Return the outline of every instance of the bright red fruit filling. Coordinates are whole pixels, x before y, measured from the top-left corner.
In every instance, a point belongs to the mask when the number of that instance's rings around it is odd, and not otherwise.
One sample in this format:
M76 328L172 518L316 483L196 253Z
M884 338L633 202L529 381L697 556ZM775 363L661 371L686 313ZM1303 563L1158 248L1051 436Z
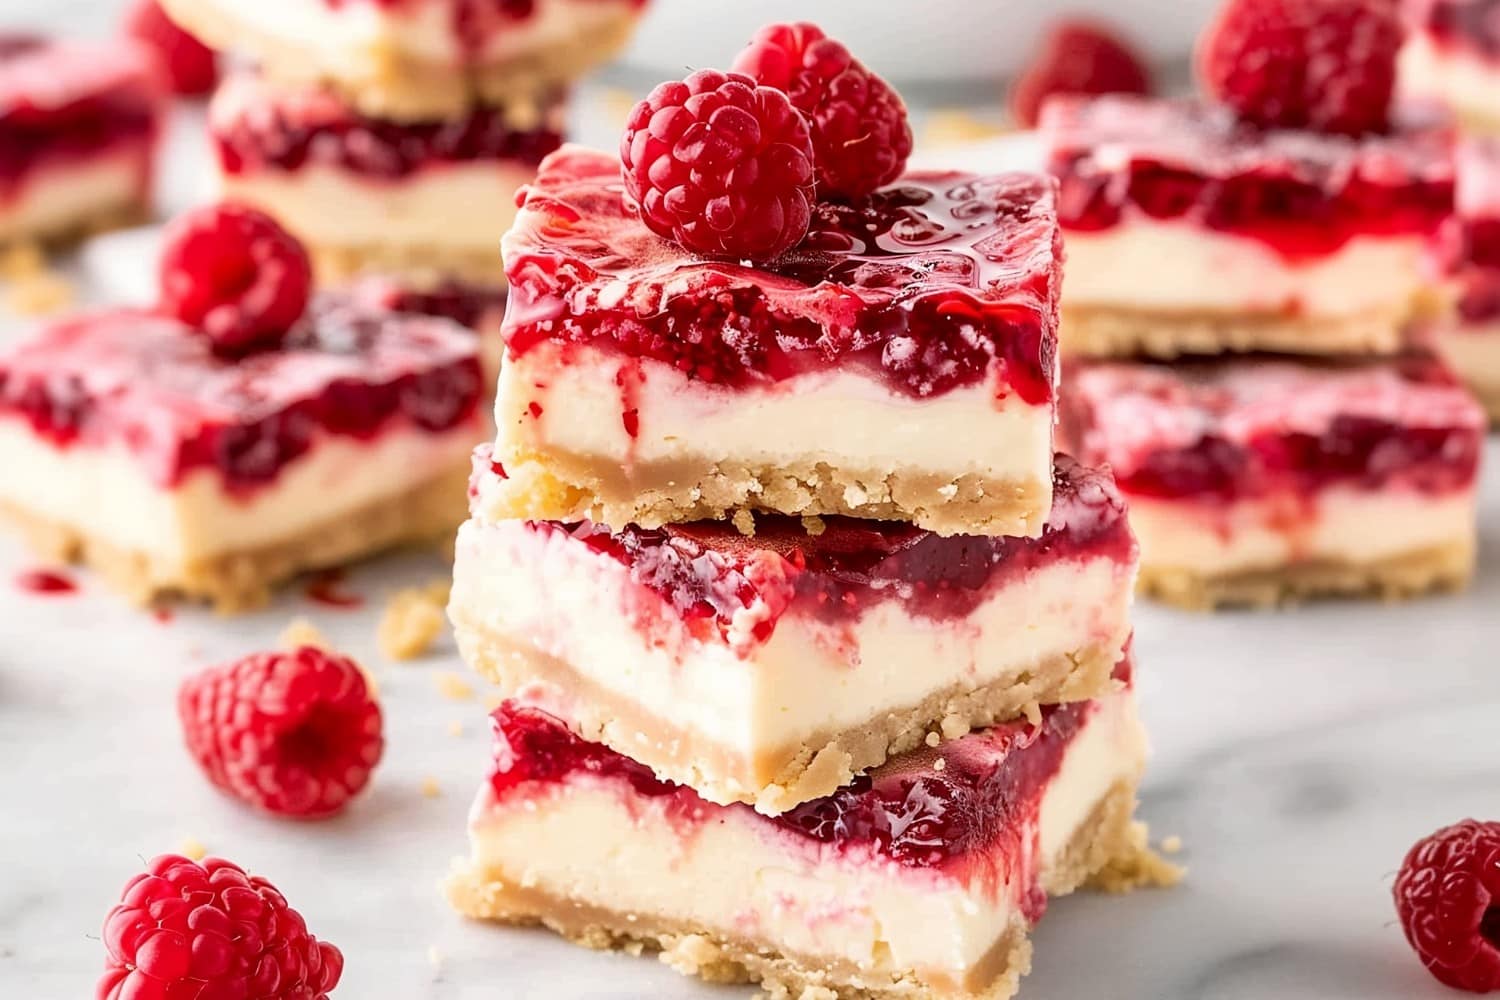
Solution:
M602 526L531 522L534 531L565 533L627 566L634 581L657 592L684 620L709 622L724 636L744 611L758 609L752 638L767 641L784 611L813 616L835 623L849 621L880 602L898 600L913 615L938 620L964 617L1003 585L1038 567L1073 559L1107 557L1126 563L1134 557L1134 541L1124 515L1124 505L1107 472L1085 468L1066 456L1059 456L1054 476L1054 502L1042 537L940 536L904 523L828 517L820 534L810 535L798 517L758 516L755 536L746 538L724 522L702 521L649 530L632 525L613 533Z
M1059 220L1066 229L1100 231L1134 219L1179 221L1261 241L1291 260L1333 253L1358 236L1433 236L1454 210L1455 176L1453 137L1444 129L1416 129L1357 139L1295 130L1264 129L1239 121L1225 109L1184 101L1159 101L1117 96L1091 100L1061 99L1049 105L1042 121L1049 148L1049 170L1060 179Z
M536 184L522 191L523 218L506 242L506 266L511 289L505 336L512 357L550 340L579 344L671 365L692 379L736 388L776 383L800 374L835 369L860 371L911 397L925 397L984 382L1033 406L1052 400L1061 251L1049 187L1030 175L913 175L855 205L816 204L808 236L797 248L758 270L704 261L655 236L622 204L617 161L599 154L569 148L545 162Z
M231 492L248 492L274 480L282 468L309 450L323 434L372 439L397 419L433 433L451 428L475 415L483 382L472 335L445 322L368 310L328 297L314 305L277 348L237 360L222 359L197 331L171 319L130 311L90 315L55 323L0 357L0 418L24 419L36 434L58 446L120 444L139 456L159 484L170 487L198 468L216 469Z
M1333 485L1365 489L1405 488L1435 494L1472 488L1477 474L1485 422L1475 403L1442 366L1421 358L1369 365L1275 362L1249 358L1226 362L1193 362L1170 366L1150 363L1083 363L1072 373L1063 416L1063 437L1090 461L1110 464L1124 493L1166 499L1189 497L1228 501L1275 495L1308 496Z
M118 145L140 146L145 157L159 129L163 95L149 52L129 42L116 42L107 47L53 42L30 36L0 33L0 199L12 195L34 169L98 156Z

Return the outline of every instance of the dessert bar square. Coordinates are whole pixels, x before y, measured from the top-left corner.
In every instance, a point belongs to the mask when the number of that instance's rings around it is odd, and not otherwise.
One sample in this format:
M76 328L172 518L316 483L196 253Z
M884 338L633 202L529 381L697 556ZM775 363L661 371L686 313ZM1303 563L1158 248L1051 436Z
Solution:
M605 154L566 146L545 161L502 245L511 295L504 330L507 349L498 391L496 457L509 473L505 487L487 498L489 518L522 517L644 525L727 516L737 510L906 520L941 534L1039 534L1050 502L1057 310L1061 257L1051 181L1032 175L912 174L857 206L825 201L814 206L812 227L802 245L763 268L702 259L656 236L623 200L619 161Z
M1009 998L1031 962L1028 935L1053 897L1090 883L1121 889L1153 873L1145 862L1144 829L1130 817L1147 748L1129 687L1098 699L1044 710L1035 724L1022 720L907 755L831 794L772 820L744 806L715 806L614 751L580 741L543 712L508 703L495 712L496 764L470 813L471 857L450 878L450 898L467 915L513 923L539 923L591 947L645 945L681 971L716 981L753 981L779 996Z
M1440 229L1454 208L1454 140L1448 129L1411 126L1361 138L1284 129L1261 129L1238 121L1228 109L1187 101L1115 96L1055 99L1043 111L1042 132L1050 169L1060 180L1059 211L1068 253L1062 349L1070 355L1120 357L1260 351L1321 355L1397 351L1411 323L1442 313L1450 304L1436 251Z
M474 336L445 320L389 314L326 296L291 330L282 346L233 361L215 355L207 337L172 318L128 309L84 314L51 323L0 356L0 466L0 510L16 518L37 546L52 556L91 563L136 601L177 594L210 600L226 611L263 601L274 584L299 572L337 565L401 543L437 540L460 521L472 444L483 435L480 368Z
M939 735L952 737L1044 704L1103 695L1126 636L1137 554L1121 500L1108 475L1058 456L1051 514L1041 538L936 535L907 524L833 517L814 522L774 515L756 517L751 538L724 521L614 530L581 523L470 520L460 531L450 612L464 659L504 688L566 720L588 739L602 742L718 802L749 802L771 814L838 788L853 775ZM475 503L502 481L484 452L476 462Z
M1401 596L1464 585L1472 575L1476 546L1475 493L1485 422L1480 406L1442 365L1426 357L1341 362L1246 357L1187 363L1080 362L1069 369L1063 434L1087 461L1109 464L1129 505L1131 523L1140 540L1142 590L1190 608L1234 604L1265 605L1322 594Z
M1412 25L1401 54L1399 79L1402 98L1416 102L1432 102L1452 112L1473 129L1500 134L1500 0L1415 0L1408 4Z
M1433 347L1477 395L1493 421L1500 421L1500 139L1467 142L1460 160L1458 211L1452 226L1453 277L1460 291L1456 316L1433 325Z

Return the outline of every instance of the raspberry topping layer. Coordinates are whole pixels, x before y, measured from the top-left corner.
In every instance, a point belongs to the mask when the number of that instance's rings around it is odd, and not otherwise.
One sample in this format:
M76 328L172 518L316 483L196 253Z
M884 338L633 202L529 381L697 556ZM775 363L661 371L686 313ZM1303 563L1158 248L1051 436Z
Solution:
M536 183L521 191L521 216L502 244L511 291L505 333L511 357L547 340L589 344L625 357L652 359L675 367L694 379L735 388L773 384L803 373L835 369L861 371L906 395L923 398L980 382L1033 406L1052 400L1061 251L1050 184L1032 175L913 174L857 206L816 204L807 238L796 248L761 269L704 260L656 236L624 203L617 159L575 147L567 147L545 160Z
M1237 120L1229 110L1194 102L1111 96L1094 99L1057 98L1045 108L1042 122L1051 171L1060 179L1059 218L1065 229L1098 232L1132 220L1174 221L1259 240L1292 261L1328 255L1359 236L1433 236L1453 210L1455 198L1455 139L1446 128L1417 127L1358 138L1287 129L1262 129Z
M1500 0L1427 0L1413 5L1418 22L1428 35L1442 43L1479 52L1489 59L1500 59Z
M399 180L430 166L491 160L510 160L533 166L562 144L562 102L551 104L540 120L524 128L511 123L503 109L482 107L451 121L397 122L362 115L330 92L314 88L281 90L247 74L231 80L214 98L210 119L212 141L222 171L234 175L266 170L295 171L310 163L336 167L376 179Z
M53 42L31 36L0 33L0 198L14 190L30 171L46 165L97 156L118 143L138 144L156 137L166 96L163 79L159 78L151 51L136 42L120 38L107 43Z
M1077 558L1104 556L1126 563L1134 558L1135 544L1126 520L1124 504L1107 472L1087 468L1061 454L1055 466L1053 508L1041 537L940 536L905 523L837 517L824 518L822 531L812 535L799 518L771 515L756 517L756 535L747 538L726 522L702 521L651 529L630 526L613 533L603 526L531 522L532 531L564 533L627 566L634 581L657 592L683 620L702 623L730 643L768 641L784 613L808 615L833 623L852 621L879 602L899 601L912 616L940 620L961 618L1015 577L1039 567ZM488 455L481 451L475 462L478 475L489 473Z
M397 422L438 433L475 415L482 383L474 336L444 320L385 313L327 296L315 303L278 348L230 361L215 354L209 340L191 327L164 316L131 310L85 314L54 323L0 356L0 420L23 420L39 436L59 448L79 444L124 447L134 454L160 486L171 487L196 468L215 469L230 492L248 493L274 480L284 466L306 452L325 434L369 440Z
M1085 362L1070 370L1063 434L1089 462L1109 463L1126 495L1233 500L1277 494L1303 496L1334 484L1363 489L1406 488L1436 494L1472 488L1477 473L1486 422L1483 412L1463 388L1437 362L1416 357L1377 362L1295 362L1250 357L1228 361L1173 364Z

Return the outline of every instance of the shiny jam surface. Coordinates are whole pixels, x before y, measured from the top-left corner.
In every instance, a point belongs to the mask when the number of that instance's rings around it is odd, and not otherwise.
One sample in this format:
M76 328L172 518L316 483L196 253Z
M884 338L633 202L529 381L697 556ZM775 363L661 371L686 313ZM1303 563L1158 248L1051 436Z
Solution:
M903 523L836 517L823 518L823 531L813 536L797 517L757 516L755 536L746 538L725 522L705 521L648 529L631 526L614 533L601 526L530 522L534 532L562 532L627 566L634 581L657 592L681 619L715 628L721 637L752 620L752 640L768 641L783 613L807 614L834 624L855 619L878 602L898 601L914 616L939 620L962 618L1006 583L1040 566L1083 557L1108 557L1124 563L1135 559L1135 544L1125 517L1123 503L1108 473L1083 467L1066 456L1059 456L1054 474L1054 504L1042 537L939 536Z
M1109 463L1126 496L1234 500L1280 494L1303 496L1334 485L1365 489L1405 488L1435 494L1472 488L1477 473L1485 425L1484 415L1466 391L1439 364L1423 356L1376 362L1291 362L1249 356L1228 361L1163 364L1128 362L1082 362L1070 369L1063 416L1064 436L1090 462Z
M523 190L521 219L504 244L511 294L505 330L509 356L518 357L544 341L587 344L615 354L667 363L694 380L735 388L774 384L804 373L837 369L861 372L910 397L928 397L981 382L1034 406L1052 400L1061 255L1051 184L1033 175L914 174L857 205L819 203L805 242L773 263L759 268L700 259L651 233L623 200L617 159L569 146L546 161L536 183Z
M304 454L321 434L369 439L399 421L436 433L475 417L482 383L474 336L448 322L371 310L328 294L316 302L280 348L229 361L215 355L207 338L175 320L131 309L85 314L57 321L0 356L0 420L23 419L37 436L56 446L124 444L160 485L170 487L196 468L216 469L231 492L247 492L274 480L285 465Z
M1455 139L1447 128L1412 126L1391 134L1354 139L1305 131L1258 129L1237 121L1227 110L1194 102L1114 96L1092 99L1064 98L1047 105L1041 125L1051 172L1060 179L1059 219L1066 230L1100 232L1131 220L1175 221L1257 240L1293 262L1331 254L1359 236L1433 236L1453 211L1455 195Z

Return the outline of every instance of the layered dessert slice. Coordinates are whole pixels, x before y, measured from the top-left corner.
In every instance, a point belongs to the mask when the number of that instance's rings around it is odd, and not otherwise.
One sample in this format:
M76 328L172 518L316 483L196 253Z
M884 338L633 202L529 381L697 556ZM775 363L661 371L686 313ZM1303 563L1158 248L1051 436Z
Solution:
M784 516L757 516L751 538L724 522L693 522L652 529L536 521L469 521L460 531L450 612L464 659L503 687L566 721L586 738L609 745L717 802L747 802L772 815L845 784L853 775L928 740L955 736L1047 703L1088 698L1104 693L1128 632L1128 613L1135 572L1135 544L1110 477L1058 457L1052 511L1041 538L942 536L905 524L834 517L810 523ZM481 450L474 481L476 507L504 473Z
M1459 288L1458 312L1451 321L1434 324L1434 346L1457 374L1464 379L1495 421L1500 421L1500 139L1467 143L1461 161L1458 214L1453 223L1454 276Z
M50 41L30 36L0 34L0 244L29 240L53 242L145 218L149 210L155 151L167 94L149 50L130 40L116 38L106 43Z
M441 538L460 521L470 452L482 429L480 368L473 336L447 321L375 311L331 296L315 304L278 345L237 359L216 354L209 339L189 325L158 314L119 309L58 320L0 356L0 467L0 506L47 555L90 563L138 602L175 594L208 599L227 611L260 602L274 584L299 572L336 565L394 545Z
M501 329L507 296L504 286L485 282L475 282L449 276L433 281L394 277L387 275L364 275L341 286L345 294L378 309L445 318L470 330L478 337L486 397L490 398L496 383L504 349Z
M215 96L210 113L210 128L223 195L257 207L277 218L306 245L325 281L368 272L392 275L421 290L455 278L480 287L502 286L504 279L496 243L515 219L515 191L533 178L543 157L560 146L563 106L555 99L541 109L478 108L448 120L397 122L362 115L327 88L279 87L249 73L229 80Z
M645 0L276 0L252 4L237 0L164 0L162 5L180 24L216 48L242 52L274 78L295 84L320 83L331 85L368 115L406 120L462 117L477 103L513 107L545 96L613 56L627 42Z
M1414 101L1435 103L1451 111L1474 129L1500 134L1500 3L1495 0L1413 0L1409 4L1412 26L1401 54L1399 81L1402 97Z
M1111 96L1055 99L1044 110L1042 128L1050 170L1060 179L1059 212L1068 252L1063 349L1068 354L1100 357L1262 351L1308 354L1394 352L1411 322L1441 313L1450 303L1435 250L1442 223L1454 212L1454 139L1446 129L1413 127L1359 138L1289 129L1263 129L1241 122L1227 109L1194 102Z
M1034 175L914 174L856 204L815 204L811 229L800 246L761 268L705 260L654 234L623 200L619 161L611 156L566 146L545 161L502 245L511 292L504 332L507 349L498 391L496 457L509 473L503 488L486 495L488 520L523 517L645 525L719 517L738 510L901 519L944 534L1040 534L1050 503L1057 308L1061 255L1050 182Z
M1011 997L1030 962L1029 930L1043 915L1049 898L1093 882L1116 889L1137 883L1145 868L1144 831L1131 817L1147 746L1131 690L1125 687L1096 700L1045 709L1036 722L1018 721L904 756L838 791L772 820L744 806L716 806L615 752L580 740L547 714L507 702L495 714L496 762L470 813L471 858L449 880L450 898L467 915L514 923L539 923L586 945L654 948L677 969L715 981L756 981L775 997Z
M1144 592L1183 606L1264 605L1315 595L1407 595L1462 586L1472 575L1476 546L1475 491L1485 423L1481 408L1441 365L1427 357L1405 357L1379 361L1350 362L1248 358L1180 363L1079 362L1070 368L1063 435L1089 461L1111 465L1141 544L1141 581Z

